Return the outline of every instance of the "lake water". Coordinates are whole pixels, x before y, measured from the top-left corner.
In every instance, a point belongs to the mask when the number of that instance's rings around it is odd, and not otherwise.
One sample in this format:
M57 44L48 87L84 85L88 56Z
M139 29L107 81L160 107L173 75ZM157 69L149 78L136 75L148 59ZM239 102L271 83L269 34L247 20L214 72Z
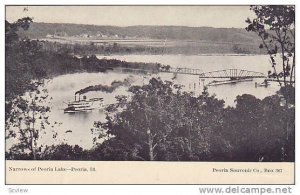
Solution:
M93 136L90 130L93 126L94 121L105 121L105 113L102 111L95 111L84 113L76 113L72 114L64 113L63 109L66 107L66 103L74 100L74 93L79 90L92 85L108 85L117 80L121 81L130 78L132 85L139 85L146 84L151 77L159 77L165 80L173 81L175 83L185 85L184 90L194 92L196 96L201 93L203 88L203 84L207 84L211 80L199 81L198 76L190 75L179 75L173 80L174 75L169 73L161 73L153 75L141 75L117 73L110 72L108 73L81 73L58 76L52 79L48 84L47 88L49 92L49 96L53 98L51 102L51 112L49 118L50 122L59 124L55 128L58 134L57 138L57 142L63 142L73 145L77 144L84 148L88 149L93 146ZM231 55L223 56L207 56L193 55L189 56L181 55L117 55L115 56L97 56L98 58L117 59L132 62L155 62L175 67L182 67L202 69L204 71L210 71L235 68L267 73L271 66L268 60L268 56L235 56ZM227 106L234 106L234 100L237 95L247 94L251 94L261 99L267 96L275 94L279 87L277 83L272 83L268 88L262 87L255 88L255 82L262 82L264 79L255 79L251 82L245 82L229 85L212 86L207 89L210 94L215 94L217 98L224 99ZM129 95L126 87L120 87L111 93L99 92L90 92L86 94L87 98L103 97L105 104L110 104L115 102L115 95ZM40 141L45 144L52 144L53 140L52 135L45 134ZM65 132L70 130L73 132Z

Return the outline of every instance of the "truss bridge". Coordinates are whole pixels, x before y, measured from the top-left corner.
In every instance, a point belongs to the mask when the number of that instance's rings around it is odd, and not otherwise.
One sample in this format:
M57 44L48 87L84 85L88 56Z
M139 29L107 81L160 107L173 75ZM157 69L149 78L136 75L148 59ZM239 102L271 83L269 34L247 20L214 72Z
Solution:
M220 70L205 72L201 69L181 68L175 68L161 69L157 72L144 69L123 68L119 68L117 69L123 72L124 72L149 73L156 73L161 72L179 74L198 75L200 79L201 78L205 79L206 78L228 78L232 80L241 79L263 78L267 78L268 77L264 74L260 72L246 70L240 69L228 69Z
M267 78L265 77L267 76L260 72L246 70L240 69L229 69L219 70L215 71L205 72L200 69L180 68L170 68L168 69L164 69L159 71L162 72L167 72L177 74L181 74L198 75L200 79L201 78L222 78L239 79L258 78Z
M200 74L199 77L200 78L229 78L233 80L234 79L240 79L257 78L266 78L266 75L260 72L244 70L240 69L228 69L224 70L221 70L206 72Z

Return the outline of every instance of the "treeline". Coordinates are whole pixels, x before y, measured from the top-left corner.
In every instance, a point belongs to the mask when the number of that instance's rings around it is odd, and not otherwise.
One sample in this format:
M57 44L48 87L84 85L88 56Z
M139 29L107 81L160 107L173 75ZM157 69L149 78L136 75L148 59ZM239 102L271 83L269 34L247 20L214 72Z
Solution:
M80 44L76 43L76 44L61 43L57 42L41 41L43 44L43 48L48 51L56 51L54 52L64 51L71 54L78 55L88 55L101 54L105 55L120 54L131 54L135 53L142 54L164 54L166 49L162 47L158 47L144 46L140 45L140 46L135 45L127 46L122 45L115 43L104 45L98 45L93 43L87 44Z
M42 41L44 50L54 51L58 52L63 51L77 55L86 55L101 54L105 55L124 54L147 54L156 55L179 54L193 55L204 54L266 54L263 50L259 49L256 45L250 45L227 43L228 44L208 43L191 43L164 47L162 46L135 45L130 45L114 43L103 45L98 45L94 43L86 44L74 44L54 42Z
M227 161L252 162L264 161L271 162L293 162L295 157L294 116L295 107L286 105L279 95L270 96L261 100L247 94L236 97L236 107L225 107L224 102L208 94L206 90L198 98L187 92L182 92L181 87L170 82L166 82L152 78L149 83L143 86L133 86L128 89L133 94L129 101L125 96L117 96L118 102L107 107L107 122L95 122L93 133L96 137L94 147L89 150L84 150L78 146L63 144L48 147L38 153L38 160L87 160L130 161ZM6 153L6 159L32 159L31 155L16 151Z

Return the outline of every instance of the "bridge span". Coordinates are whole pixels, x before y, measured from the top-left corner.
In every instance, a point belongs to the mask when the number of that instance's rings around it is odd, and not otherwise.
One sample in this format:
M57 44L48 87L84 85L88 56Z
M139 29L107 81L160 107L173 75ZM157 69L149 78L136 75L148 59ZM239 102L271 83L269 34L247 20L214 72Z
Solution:
M160 70L160 72L167 72L177 74L184 74L195 75L199 75L199 78L223 78L238 79L257 78L264 78L268 77L264 74L260 72L246 70L240 69L228 69L220 70L205 72L200 69L179 68L178 68L171 68L164 70Z
M266 78L268 77L264 74L260 72L246 70L240 69L228 69L220 70L205 72L201 69L181 68L160 68L158 72L156 71L143 69L123 68L117 68L115 69L124 72L148 73L154 73L163 72L168 73L179 74L198 75L200 79L201 78L220 78L239 79L260 78Z

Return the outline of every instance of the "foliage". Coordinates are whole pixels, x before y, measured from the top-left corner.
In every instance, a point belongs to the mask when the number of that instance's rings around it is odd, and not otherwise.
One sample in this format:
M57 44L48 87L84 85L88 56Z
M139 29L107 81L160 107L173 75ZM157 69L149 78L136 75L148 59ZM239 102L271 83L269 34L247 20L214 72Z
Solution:
M295 6L291 5L261 5L257 6L251 6L251 10L255 12L256 18L252 20L247 19L248 26L245 30L255 32L261 39L262 43L259 47L266 49L269 55L273 71L268 71L269 78L270 77L276 78L281 88L278 93L280 95L284 97L285 101L285 105L287 110L295 106L295 90L294 86L295 78ZM282 149L281 159L289 158L289 143L288 145L290 134L291 124L295 124L290 122L291 119L286 119L286 117L291 115L292 112L288 111L278 112L279 114L274 120L281 121L277 126L273 126L273 130L276 131L276 127L281 127L278 133L286 134L286 138L277 145ZM275 56L280 55L280 59L278 62Z
M15 153L23 153L32 159L36 159L36 155L39 150L37 143L41 132L45 129L45 125L48 123L46 114L49 110L49 107L42 105L46 100L48 96L46 90L38 88L43 84L42 78L45 77L45 73L42 69L37 67L35 63L30 63L35 61L41 52L36 42L32 42L18 37L17 33L20 29L27 30L32 22L32 18L23 18L14 23L5 22L5 44L6 56L5 69L6 73L5 82L5 99L6 97L5 106L6 110L5 114L6 128L6 139L17 139L18 143L14 144L11 149ZM27 94L23 94L27 91Z
M46 160L83 160L87 159L87 151L82 149L80 146L76 145L72 146L64 143L62 143L58 145L47 146L44 151L40 154L39 159Z
M40 145L38 145L38 141L41 136L46 133L45 128L50 125L48 118L48 113L50 110L48 99L49 101L47 90L43 88L43 84L39 82L34 82L33 85L35 90L28 92L23 96L19 96L11 101L11 107L10 112L8 118L6 122L6 140L14 141L17 140L10 150L18 154L18 150L31 156L31 159L37 159L37 153L41 152L42 149Z
M291 105L294 106L295 104L295 87L291 85L288 85L284 87L281 87L279 91L277 92L278 94L283 96L285 98L286 102L287 105Z
M24 17L26 18L19 19L15 22L14 23L10 23L7 21L5 21L5 44L8 45L12 44L17 41L19 40L18 31L21 29L25 30L25 31L29 29L30 24L32 23L32 18L28 17Z
M294 134L294 109L289 109L284 106L281 106L281 100L279 96L275 95L267 97L262 100L258 99L251 95L245 94L236 98L236 108L228 108L225 115L224 131L223 138L229 140L233 150L232 152L233 156L232 157L234 161L290 161L287 159L293 159L293 155L285 156L282 153L282 149L287 145L292 146L291 138ZM289 129L288 134L285 132L287 122L289 125ZM287 135L291 139L286 140Z
M113 138L111 138L101 144L96 144L94 148L90 149L88 152L89 160L101 160L106 161L104 160L122 161L127 160L142 161L146 159L144 159L138 155L139 150L139 146L137 145L133 145L133 147L125 142L121 140Z
M90 153L89 151L85 150L79 146L77 145L72 146L65 143L62 143L57 145L45 146L43 150L36 154L36 159L39 160L89 160L87 159L92 160L93 155L89 155ZM15 150L9 150L5 155L7 160L32 160L32 156L30 154L22 152L18 150L14 151Z
M100 160L147 160L188 161L192 160L203 161L293 161L294 157L292 138L294 134L294 110L281 105L281 98L276 95L260 100L251 95L238 96L236 100L236 107L224 108L224 102L205 92L197 98L188 93L182 92L179 86L175 86L170 82L163 82L158 79L151 79L148 85L131 87L130 91L134 94L130 100L125 97L118 97L118 103L107 108L109 112L106 123L98 122L95 131L99 130L101 143L96 146ZM291 150L288 154L282 154L282 148L288 146ZM284 131L286 122L290 123L288 134ZM286 136L290 138L286 142Z
M108 121L105 123L100 123L99 131L105 131L109 136L114 138L102 143L107 146L116 142L120 142L128 144L133 151L134 149L135 158L149 160L182 160L201 159L205 156L209 155L210 147L207 137L212 131L216 130L219 125L218 121L221 116L220 110L222 110L224 102L218 100L213 97L201 96L196 98L187 93L182 93L178 87L175 94L172 82L165 82L152 78L148 85L140 86L132 86L129 90L133 95L130 101L125 97L118 97L118 103L109 108L110 113L115 113L111 116L108 116ZM205 124L205 120L211 121L215 125L208 126ZM201 117L196 118L197 114Z
M283 86L292 85L294 81L295 55L295 6L289 5L260 5L258 6L251 6L251 10L255 12L256 18L252 20L248 18L246 21L248 24L247 31L251 31L256 33L261 39L262 43L259 48L265 48L269 54L273 70L273 72L269 70L269 76L276 78L280 85L282 86L282 82L279 78L283 78ZM280 54L281 61L281 70L279 70L278 66L280 63L276 63L276 55Z

